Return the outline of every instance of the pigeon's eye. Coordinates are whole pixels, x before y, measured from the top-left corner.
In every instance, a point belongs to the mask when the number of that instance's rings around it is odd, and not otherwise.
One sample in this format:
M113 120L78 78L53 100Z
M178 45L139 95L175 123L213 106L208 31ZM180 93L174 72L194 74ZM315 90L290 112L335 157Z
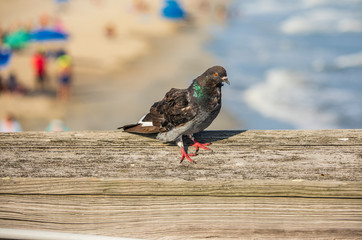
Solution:
M216 73L215 71L214 76L217 77L218 75L217 71Z

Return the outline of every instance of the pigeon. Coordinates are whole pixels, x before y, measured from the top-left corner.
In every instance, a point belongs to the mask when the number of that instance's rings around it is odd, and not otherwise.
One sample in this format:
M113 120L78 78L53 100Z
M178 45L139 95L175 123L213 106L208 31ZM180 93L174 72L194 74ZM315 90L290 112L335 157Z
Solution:
M200 132L207 128L219 114L221 107L221 88L224 82L230 85L227 76L226 70L220 66L213 66L205 71L204 73L192 81L191 85L186 89L179 89L173 88L167 92L164 98L160 101L154 103L151 107L149 113L145 114L136 124L129 124L119 128L126 132L145 134L157 134L156 138L166 143L171 142L175 142L181 149L181 162L186 158L191 162L195 163L190 157L196 154L189 154L184 150L183 136L186 136L192 140L194 144L192 146L196 148L196 152L201 148L206 150L210 150L207 146L211 143L200 143L194 138L193 134Z

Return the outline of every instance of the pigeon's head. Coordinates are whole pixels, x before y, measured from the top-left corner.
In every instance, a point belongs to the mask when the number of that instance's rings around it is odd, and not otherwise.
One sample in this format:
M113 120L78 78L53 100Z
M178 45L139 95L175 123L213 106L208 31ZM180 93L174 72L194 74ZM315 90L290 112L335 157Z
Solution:
M205 74L208 81L212 81L214 84L223 86L223 82L228 83L226 84L230 85L230 83L228 80L226 71L223 67L219 66L214 66L210 68L203 74Z

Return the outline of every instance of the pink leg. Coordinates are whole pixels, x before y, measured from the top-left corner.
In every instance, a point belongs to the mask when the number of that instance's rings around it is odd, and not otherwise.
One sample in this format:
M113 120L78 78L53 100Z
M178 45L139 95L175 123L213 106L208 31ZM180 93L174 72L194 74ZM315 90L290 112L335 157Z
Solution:
M191 156L195 156L195 154L187 154L184 148L183 143L182 136L180 136L177 142L177 145L181 148L181 152L182 154L180 164L184 159L184 158L188 159L191 162L196 163L189 157Z
M196 163L189 157L191 156L195 156L195 154L187 154L185 150L183 149L185 148L181 148L181 151L182 155L180 163L184 160L185 156L186 158L187 159L191 162Z
M199 149L200 148L207 150L211 150L208 148L204 146L206 146L210 145L210 143L206 143L202 144L195 140L195 139L192 135L188 135L188 137L195 143L191 146L194 146L196 149L197 152Z

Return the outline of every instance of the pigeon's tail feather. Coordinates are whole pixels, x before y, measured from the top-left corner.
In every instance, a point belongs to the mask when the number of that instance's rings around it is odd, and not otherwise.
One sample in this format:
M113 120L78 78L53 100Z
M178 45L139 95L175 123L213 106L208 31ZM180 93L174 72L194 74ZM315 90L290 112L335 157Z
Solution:
M121 127L117 129L122 129L127 132L139 133L148 134L154 133L158 133L162 131L159 127L153 126L151 115L152 114L147 114L141 118L138 122L137 124L131 124Z
M150 134L155 133L159 133L160 131L161 130L157 127L151 126L143 126L142 124L136 123L138 124L132 124L126 125L122 127L121 127L117 129L122 129L127 132L137 133Z

